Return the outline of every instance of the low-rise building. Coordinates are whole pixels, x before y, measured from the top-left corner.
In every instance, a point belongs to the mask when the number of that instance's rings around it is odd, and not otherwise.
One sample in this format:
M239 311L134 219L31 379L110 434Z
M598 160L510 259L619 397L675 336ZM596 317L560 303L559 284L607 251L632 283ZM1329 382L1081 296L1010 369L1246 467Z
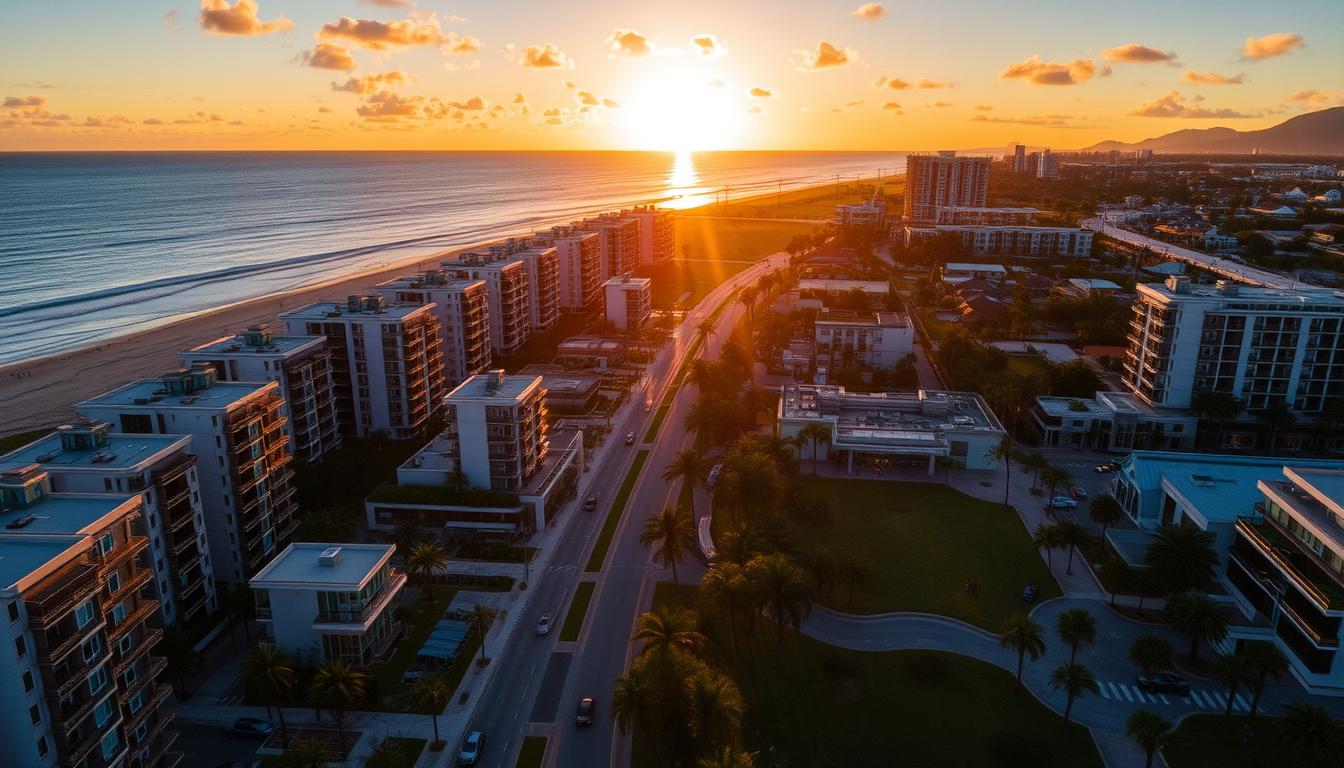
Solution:
M973 279L1001 282L1007 277L1007 269L1001 264L950 262L943 265L942 270L942 279L944 283L954 284Z
M1077 258L1090 257L1093 238L1092 230L1069 227L944 225L928 226L907 226L903 228L904 239L907 247L943 234L955 235L960 238L961 246L970 254L978 257L991 256L1051 256Z
M376 289L393 305L432 305L431 311L439 321L442 347L445 385L451 387L471 376L488 369L491 363L489 291L485 280L453 279L442 269L432 269L413 277L402 277L379 284Z
M1011 225L1025 226L1033 223L1039 209L1024 207L979 207L945 206L939 209L936 223L948 225L1004 226Z
M1199 417L1186 411L1153 408L1129 392L1099 391L1092 399L1045 396L1036 397L1031 416L1045 446L1081 448L1115 451L1142 450L1193 450Z
M869 200L862 203L836 205L834 217L834 222L838 227L875 228L884 226L886 219L886 204L879 188Z
M647 278L627 277L610 279L604 283L605 317L618 329L632 333L642 330L648 323L651 316L651 280Z
M624 342L619 339L588 336L568 337L557 346L556 359L558 363L579 367L591 367L601 369L620 365L624 360L626 347Z
M545 402L548 409L553 413L560 411L570 414L587 413L595 403L602 384L602 376L569 370L560 365L528 364L517 373L521 376L540 376L542 386L546 393Z
M1090 278L1071 278L1055 287L1054 290L1061 295L1069 298L1082 299L1100 296L1115 296L1124 290L1121 286L1111 280Z
M822 278L804 278L799 280L797 288L800 293L812 293L830 296L842 295L858 290L871 299L884 298L890 294L890 285L887 281L875 280L834 279Z
M814 325L816 364L829 370L839 367L855 366L865 371L892 370L913 351L914 331L908 314L893 312L878 312L841 319L838 313L832 312L819 316Z

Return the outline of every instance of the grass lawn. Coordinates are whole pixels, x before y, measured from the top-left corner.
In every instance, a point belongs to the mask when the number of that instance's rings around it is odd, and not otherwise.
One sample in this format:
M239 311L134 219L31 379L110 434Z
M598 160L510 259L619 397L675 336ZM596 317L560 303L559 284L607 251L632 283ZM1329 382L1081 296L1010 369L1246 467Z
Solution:
M1008 359L1008 365L1010 369L1022 375L1039 379L1043 381L1047 375L1048 363L1044 358L1036 355L1025 355L1009 354Z
M541 768L543 761L547 744L547 738L540 736L525 736L514 768Z
M856 585L851 603L846 584L840 584L820 601L829 607L855 613L919 611L955 617L997 632L1005 617L1022 611L1021 592L1027 583L1038 587L1038 602L1061 594L1016 513L998 504L977 500L938 483L908 483L876 480L804 478L808 488L831 499L833 516L830 525L807 529L811 544L835 552L853 552L866 558L873 571L871 580ZM973 597L964 587L968 578L982 581L982 589Z
M559 639L561 641L574 641L578 639L595 586L595 581L579 581L574 595L566 615Z
M877 177L864 178L859 180L849 177L841 179L839 185L826 183L788 190L779 195L769 189L744 197L736 197L725 204L710 204L685 212L704 215L721 215L774 218L811 218L830 219L834 214L836 201L842 204L867 202ZM903 192L904 178L890 176L883 179L883 194L889 196Z
M412 698L414 686L401 683L402 677L415 661L418 651L455 596L457 589L440 585L435 587L434 600L416 600L405 605L408 612L404 620L407 625L407 634L387 661L373 666L369 671L375 678L380 697L377 705L365 705L369 710L393 712L418 712L419 708ZM450 690L455 690L481 648L479 634L472 632L460 648L455 663L442 673Z
M585 572L596 572L600 571L622 514L633 489L634 484L649 454L649 450L639 450L608 512L591 555L585 566Z
M738 651L710 661L725 670L739 686L746 708L743 736L747 749L761 753L760 765L815 766L978 766L1021 765L1036 768L1091 768L1103 765L1087 730L1075 724L1064 730L1061 718L1016 687L1012 675L991 665L948 653L917 651L870 653L842 650L796 635L781 649L770 632L742 636ZM694 600L695 588L661 583L655 593L655 604ZM634 766L646 768L658 765L636 735Z
M674 260L666 264L640 268L640 274L653 279L652 299L653 307L661 309L671 308L687 292L692 293L685 306L691 306L729 277L760 259L783 249L791 238L800 234L811 234L817 225L783 222L677 218L678 251Z
M1253 766L1290 765L1283 761L1283 754L1274 733L1273 720L1262 716L1254 720L1244 716L1234 716L1227 721L1220 715L1205 714L1187 717L1172 735L1163 753L1170 768L1249 768ZM1245 738L1243 734L1249 732L1250 738Z

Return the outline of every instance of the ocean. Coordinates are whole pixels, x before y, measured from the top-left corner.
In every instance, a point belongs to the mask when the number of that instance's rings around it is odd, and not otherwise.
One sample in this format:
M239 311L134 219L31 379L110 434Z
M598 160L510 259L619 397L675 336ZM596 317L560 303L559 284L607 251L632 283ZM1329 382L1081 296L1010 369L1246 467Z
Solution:
M427 152L257 153L0 153L0 364L9 364L79 348L223 306L441 252L480 241L565 223L584 215L647 201L682 208L714 201L716 192L726 188L731 197L821 183L836 178L902 171L905 153L718 152L687 155L644 152Z

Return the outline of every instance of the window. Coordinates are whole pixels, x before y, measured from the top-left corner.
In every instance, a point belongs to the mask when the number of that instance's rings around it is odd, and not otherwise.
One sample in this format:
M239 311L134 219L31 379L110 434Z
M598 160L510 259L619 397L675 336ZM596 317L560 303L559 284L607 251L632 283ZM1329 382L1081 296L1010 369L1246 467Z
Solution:
M112 620L114 626L120 625L124 620L127 614L124 601L119 603L112 609Z
M127 703L128 710L131 715L139 711L144 706L144 691L142 690L136 692ZM137 738L138 742L141 739Z
M133 647L134 643L132 638L129 634L122 637L118 642L117 649L120 656L126 656Z
M94 635L82 644L82 654L85 661L90 662L97 658L101 651L101 639L99 635Z
M111 717L113 713L113 708L110 697L98 704L94 711L93 715L94 723L97 728L101 728Z
M110 760L119 751L120 747L119 736L116 730L112 730L102 741L101 746L102 755L105 760Z
M15 638L14 642L18 657L23 658L26 654L26 642L24 637L20 636L20 637Z
M37 749L39 757L42 758L46 756L49 750L46 738L44 736L37 739Z
M39 704L31 706L29 711L30 715L30 719L33 725L38 725L41 721L41 713Z
M95 609L92 601L86 601L75 610L75 618L77 626L81 629L94 619L95 613Z
M101 667L88 678L88 683L90 695L95 695L105 688L108 682L106 669Z
M138 673L135 667L131 666L126 669L122 674L122 683L125 688L129 688L138 678Z
M25 671L23 675L23 681L25 693L31 693L35 687L34 677L31 671Z
M109 595L114 594L117 592L120 586L120 574L117 572L113 572L106 578L107 591Z
M20 613L17 600L9 603L7 606L8 615L11 622L17 622L20 616Z
M101 555L106 555L111 552L115 545L115 539L113 531L109 530L98 540L96 547Z

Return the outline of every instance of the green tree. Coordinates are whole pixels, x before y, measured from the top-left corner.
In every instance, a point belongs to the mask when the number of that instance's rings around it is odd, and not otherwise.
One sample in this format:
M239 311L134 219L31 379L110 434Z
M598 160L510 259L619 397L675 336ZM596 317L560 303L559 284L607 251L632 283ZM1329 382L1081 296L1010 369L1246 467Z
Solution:
M747 752L731 747L726 747L708 756L697 759L696 768L756 768L756 754Z
M1280 679L1289 669L1289 660L1274 642L1253 641L1246 644L1243 652L1249 660L1253 675L1251 687L1250 717L1255 719L1260 701L1268 681Z
M1211 580L1219 560L1213 548L1214 535L1189 524L1164 523L1156 530L1145 554L1145 560L1154 584L1167 596L1202 588Z
M746 569L749 580L753 583L765 610L776 625L778 641L782 646L786 627L798 629L805 618L810 614L815 588L803 570L785 555L778 553L755 556L748 564Z
M856 584L868 582L872 578L873 570L871 563L861 555L851 551L845 551L835 556L833 565L835 577L847 585L847 602L852 608L854 600L854 589Z
M1291 756L1299 759L1298 766L1339 766L1344 758L1344 724L1333 718L1324 707L1304 702L1296 702L1285 705L1283 717L1276 724L1277 735Z
M1129 651L1129 659L1147 675L1151 675L1158 671L1170 668L1173 651L1171 642L1161 635L1154 633L1147 633L1136 638Z
M756 452L733 450L724 456L724 470L714 489L715 513L724 508L731 513L730 519L739 523L757 520L764 514L779 507L784 497L785 483L775 463L771 458Z
M1059 542L1062 548L1066 550L1068 554L1066 569L1066 574L1073 574L1072 565L1075 551L1085 545L1089 539L1085 529L1079 524L1071 520L1066 519L1059 522L1055 525Z
M245 661L242 671L243 686L250 699L264 702L269 716L273 702L279 720L283 746L288 749L289 739L283 705L292 695L296 680L296 674L292 658L282 649L276 646L263 644L256 647Z
M1076 698L1081 695L1088 692L1095 694L1099 692L1099 686L1093 673L1084 666L1075 662L1070 662L1061 665L1052 672L1049 680L1052 690L1064 690L1067 696L1066 706L1064 713L1064 724L1066 728L1070 721L1071 709Z
M1253 680L1253 671L1248 659L1240 653L1223 653L1215 657L1212 664L1211 674L1213 678L1227 689L1227 703L1225 711L1225 719L1230 718L1237 690Z
M712 748L731 746L737 739L744 711L744 705L737 687L733 681L724 675L704 666L688 680L687 684L689 705L689 724L692 734L704 745Z
M488 661L486 650L486 636L497 615L496 609L480 604L474 604L467 617L469 623L479 635L481 643L480 650L482 663Z
M665 483L669 484L679 480L690 487L689 504L690 513L694 518L694 501L696 488L705 487L710 469L710 464L699 450L687 449L677 453L665 468L661 476Z
M1172 724L1156 712L1146 709L1137 709L1132 712L1126 722L1126 734L1137 743L1144 752L1146 757L1145 768L1152 768L1155 754L1166 742L1172 731Z
M1005 467L1005 484L1003 505L1008 507L1012 472L1012 463L1017 454L1016 450L1013 446L1009 437L1005 436L990 450L989 458L996 462L1002 461Z
M444 710L452 693L446 681L440 676L423 677L418 680L413 691L413 698L431 717L435 744L440 742L439 733L437 729L437 718Z
M1125 514L1124 509L1114 497L1109 494L1102 493L1097 495L1089 504L1089 515L1092 521L1102 526L1101 538L1104 542L1108 527L1121 521Z
M186 680L201 670L204 665L204 661L200 654L195 651L191 638L182 628L181 624L174 624L165 628L163 637L155 651L166 659L165 671L172 682L178 700L185 700L190 694L186 687Z
M1071 474L1066 470L1056 465L1047 463L1039 472L1040 480L1048 489L1047 494L1048 504L1052 504L1058 488L1068 484L1072 478ZM1049 507L1053 513L1053 506Z
M736 644L736 618L739 608L747 605L750 599L749 593L751 586L741 565L730 560L718 559L710 566L701 580L700 593L728 618L730 635Z
M1062 641L1069 645L1071 649L1070 663L1075 662L1077 653L1081 646L1094 644L1096 637L1096 619L1091 613L1084 609L1076 608L1063 611L1056 617L1056 632Z
M332 661L319 668L313 677L309 687L310 700L314 706L331 712L336 723L342 746L342 754L348 748L343 725L346 712L363 701L367 693L368 679L365 674L353 668L349 663L342 661Z
M1033 536L1033 541L1039 549L1044 549L1047 554L1048 569L1053 572L1052 552L1058 548L1062 548L1062 541L1057 525L1048 525L1040 522Z
M1010 616L1004 623L1000 637L1000 647L1016 652L1018 659L1016 677L1020 688L1025 660L1028 656L1035 662L1045 651L1045 634L1043 628L1023 613Z
M1272 452L1275 448L1276 438L1280 431L1292 425L1296 419L1294 414L1286 402L1282 400L1276 400L1257 412L1255 417L1266 427L1266 449Z
M424 582L424 597L428 600L433 599L434 585L434 576L447 568L448 558L445 552L437 545L430 543L423 543L415 546L407 558L407 565L413 571L419 573Z
M820 443L829 443L831 436L831 430L828 424L817 422L809 422L800 429L799 436L810 442L812 449L812 474L816 476L816 463Z
M679 652L696 655L703 651L705 637L696 627L696 615L687 609L675 609L657 605L652 611L642 614L637 621L636 630L630 639L644 644L642 653L655 658L672 656Z
M665 508L661 512L650 517L646 522L640 537L640 545L645 546L652 546L654 559L663 565L671 567L675 583L679 583L676 566L687 554L695 550L698 539L696 525L689 512L685 510Z
M1176 595L1168 600L1166 611L1173 627L1190 641L1190 659L1196 659L1200 642L1219 643L1226 637L1228 621L1213 598L1196 590L1190 590Z
M273 762L278 768L324 768L330 760L330 756L322 743L311 739L301 739L286 747L283 754Z

